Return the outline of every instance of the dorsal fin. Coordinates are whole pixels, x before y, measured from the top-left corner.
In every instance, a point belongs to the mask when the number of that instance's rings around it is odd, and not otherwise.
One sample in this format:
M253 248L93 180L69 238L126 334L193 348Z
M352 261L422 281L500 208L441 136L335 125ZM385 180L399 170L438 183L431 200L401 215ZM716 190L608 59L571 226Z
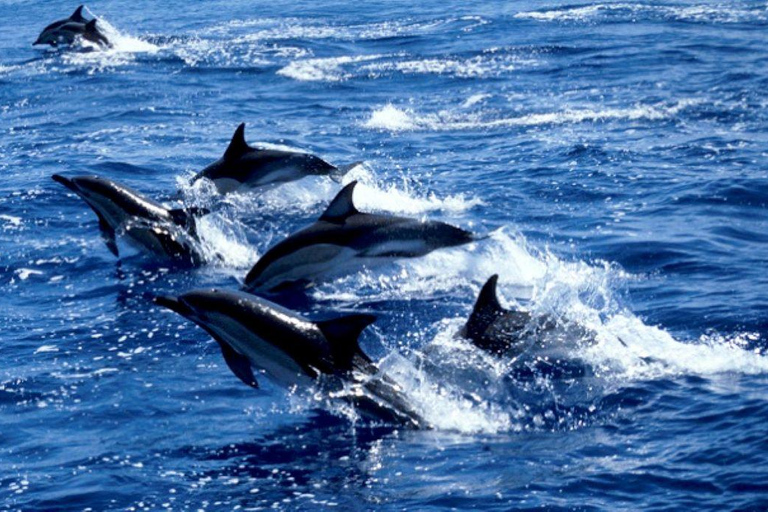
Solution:
M358 343L358 339L361 333L365 328L376 320L375 315L365 314L354 314L334 319L316 322L317 327L321 330L329 344L336 368L346 371L351 369L353 359L356 354L362 356L366 361L370 361L360 348Z
M498 300L497 291L498 274L493 274L487 281L480 292L474 307L473 313L494 314L504 313L504 310Z
M81 22L86 20L82 14L83 8L84 10L84 5L80 5L73 13L70 17L69 19L75 21Z
M96 17L85 24L85 31L88 32L95 32L98 30L96 26L97 21Z
M354 204L352 199L354 189L358 181L353 181L344 187L335 197L320 217L320 220L331 222L342 222L351 215L359 213Z
M492 322L499 316L505 312L498 300L496 291L498 278L497 273L489 278L481 290L472 312L470 315L465 327L465 336L471 339L481 336Z
M247 143L245 139L245 123L241 123L236 130L231 140L231 141L224 154L224 159L226 160L238 158L248 151L252 149Z

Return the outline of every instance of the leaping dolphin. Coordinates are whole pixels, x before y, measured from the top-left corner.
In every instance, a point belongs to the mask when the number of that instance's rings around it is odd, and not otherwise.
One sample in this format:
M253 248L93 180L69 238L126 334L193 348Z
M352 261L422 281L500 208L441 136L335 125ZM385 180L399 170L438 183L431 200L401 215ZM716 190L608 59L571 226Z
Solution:
M197 208L181 209L168 209L159 203L142 195L128 187L108 179L95 176L82 176L67 178L60 175L52 175L53 180L63 185L81 197L97 215L102 235L109 249L115 256L119 256L116 240L116 234L123 234L135 246L145 251L159 255L178 263L194 265L202 264L205 256L200 252L196 228L195 216L206 214L207 210Z
M362 268L375 266L397 259L423 256L437 249L465 244L477 240L473 233L438 221L424 221L391 215L364 213L358 211L352 200L353 192L357 182L353 181L342 189L315 223L291 235L268 250L257 262L245 278L245 288L250 291L272 292L297 284L309 284L354 272Z
M357 162L346 166L337 167L312 154L295 151L276 149L256 148L249 146L245 139L245 123L241 123L237 128L227 149L222 157L202 170L192 179L192 183L204 177L213 182L219 193L224 194L239 190L253 189L295 181L310 175L327 175L338 181L347 172L361 162Z
M33 45L44 44L48 44L55 47L61 44L73 44L78 37L104 47L112 46L110 42L97 26L97 19L87 20L82 13L84 6L81 4L69 18L57 21L49 25L42 31Z
M311 322L293 311L246 292L211 289L194 291L178 296L162 296L154 298L156 303L174 311L197 324L210 334L218 343L228 366L241 381L254 388L259 387L252 368L264 371L269 378L286 387L310 384L316 381L322 389L353 404L361 415L378 420L421 428L428 427L425 421L408 403L397 384L381 373L359 346L358 339L361 332L376 319L373 315L355 314L331 320Z

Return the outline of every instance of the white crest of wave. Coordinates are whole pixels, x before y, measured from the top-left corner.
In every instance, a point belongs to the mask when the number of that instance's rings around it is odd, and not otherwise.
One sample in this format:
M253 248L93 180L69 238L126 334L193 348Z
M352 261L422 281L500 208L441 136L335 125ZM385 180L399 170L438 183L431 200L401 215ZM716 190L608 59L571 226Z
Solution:
M461 194L442 197L434 193L422 194L417 192L406 183L393 183L382 180L365 164L355 166L345 175L341 184L335 182L329 178L312 176L263 190L246 191L225 196L225 201L233 206L239 211L260 211L264 210L300 213L314 213L325 208L332 198L339 192L340 188L354 180L358 180L353 199L356 206L362 211L384 211L396 214L417 215L435 211L462 212L483 203L477 198L468 198ZM194 193L199 195L193 201L210 202L217 194L212 186L206 186L206 180L201 180L192 186L181 184L182 188L190 189L184 194Z
M731 339L725 339L721 337L703 336L697 340L683 341L676 340L672 335L660 328L644 324L640 319L628 312L621 312L607 319L598 326L598 333L603 341L585 349L583 355L586 361L598 368L609 378L652 379L691 374L705 376L726 373L759 374L768 373L768 358L758 352L746 350L742 342L753 335L749 333L740 334ZM620 339L624 344L609 342Z
M394 71L406 74L430 74L447 75L462 78L476 78L494 76L498 76L515 70L522 66L533 67L538 62L529 58L523 58L503 52L496 48L484 51L482 54L467 58L451 57L429 58L407 58L400 60L395 59L366 65L360 67L360 72L366 72L371 76L378 76L383 72ZM404 57L403 53L394 57Z
M197 219L197 231L206 260L213 264L232 269L235 276L242 277L240 270L248 268L256 262L259 256L256 250L248 244L245 232L245 226L238 222L230 220L219 214L210 214Z
M485 129L518 126L533 126L567 124L573 124L585 122L600 122L614 120L661 120L673 118L682 110L699 102L693 99L685 99L672 104L639 105L621 108L575 108L557 112L524 114L519 116L486 119L481 112L464 112L460 110L444 110L434 113L421 114L412 109L404 109L388 104L373 111L368 120L363 123L365 128L392 131L439 131Z
M429 375L403 356L393 352L377 363L384 373L396 381L411 404L431 426L437 429L465 433L493 433L512 430L514 426L508 410L496 404L484 400L477 396L468 395L461 389L457 389L450 385L433 381Z
M247 226L238 220L218 213L213 213L196 218L197 232L203 254L208 264L232 270L232 275L242 278L242 269L248 268L258 259L259 255L255 249L247 243ZM188 176L179 176L176 181L185 203L203 206L212 204L218 196L212 183L202 180L190 186Z
M638 3L611 3L559 8L550 10L518 12L514 17L521 19L529 19L541 21L589 21L601 15L610 15L619 16L625 14L634 18L641 14L651 18L669 18L674 20L724 23L737 23L747 21L765 21L768 17L768 13L763 6L756 4L753 9L735 4L731 5L717 4L704 4L685 6L663 5L654 5Z
M90 50L86 52L67 52L62 54L62 60L68 64L77 65L89 65L93 67L92 71L98 71L127 64L133 62L136 54L153 54L161 50L158 46L130 35L119 30L103 17L98 17L89 10L89 14L97 19L97 27L107 38L111 42L112 46L108 48L104 48L95 43L83 40L79 41L81 46Z
M374 60L384 57L383 55L362 55L358 56L345 56L335 57L306 59L294 61L277 71L277 74L300 81L324 81L333 82L342 81L348 79L352 76L348 71L345 71L344 66L349 64Z

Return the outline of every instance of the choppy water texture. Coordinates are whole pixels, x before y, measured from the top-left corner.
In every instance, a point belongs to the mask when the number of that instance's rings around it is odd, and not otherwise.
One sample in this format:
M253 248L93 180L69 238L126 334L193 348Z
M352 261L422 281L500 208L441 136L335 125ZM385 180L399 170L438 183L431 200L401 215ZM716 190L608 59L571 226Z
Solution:
M74 11L76 4L4 1L0 35L0 499L4 509L185 510L362 508L401 509L764 509L768 504L768 362L766 358L768 147L768 8L764 2L584 3L472 2L100 2L88 6L106 22L117 47L105 52L55 51L30 47L41 27ZM418 433L356 424L307 390L247 389L227 370L213 341L200 329L150 304L149 297L204 286L236 287L252 263L275 241L314 219L339 186L325 178L311 178L258 195L236 195L218 202L206 187L186 187L188 177L222 153L236 125L245 121L248 140L304 148L336 163L366 161L345 180L358 179L360 208L441 219L491 236L483 242L345 278L313 289L310 311L373 311L381 318L361 339L365 350L402 383L413 403L437 428ZM51 180L52 173L105 175L173 205L184 199L215 208L200 228L208 251L222 252L225 261L192 271L166 268L136 254L118 264L99 237L96 218L86 205ZM598 341L569 348L594 371L562 378L516 379L509 368L453 338L486 277L499 272L502 301L587 324Z

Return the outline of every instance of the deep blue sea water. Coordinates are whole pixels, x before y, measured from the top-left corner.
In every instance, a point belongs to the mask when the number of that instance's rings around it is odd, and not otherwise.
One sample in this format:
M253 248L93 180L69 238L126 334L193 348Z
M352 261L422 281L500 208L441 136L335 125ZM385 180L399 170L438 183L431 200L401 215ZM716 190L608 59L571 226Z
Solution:
M100 1L87 6L106 22L117 47L105 52L57 51L30 47L42 27L71 13L76 4L4 0L0 7L0 507L11 510L249 510L261 509L718 510L768 508L768 211L768 6L763 2L623 2L611 3L401 1L145 2ZM356 197L361 209L444 220L490 236L487 240L344 278L315 288L304 313L375 311L380 320L362 336L362 347L403 385L411 402L436 427L428 432L376 427L352 421L309 390L249 389L231 374L207 333L151 303L152 295L212 286L237 287L258 256L279 239L314 220L340 186L325 178L309 178L264 193L215 198L205 186L187 187L187 178L221 155L238 123L247 122L247 140L303 148L336 163L366 161L344 180L360 179ZM96 218L83 202L49 179L54 174L103 174L172 205L203 204L215 209L200 225L206 251L223 253L224 261L193 270L167 268L142 254L128 254L119 264L99 237ZM596 344L574 342L570 350L594 370L582 376L517 381L507 363L484 356L453 336L469 312L480 286L492 273L499 273L502 301L584 324L596 333Z

